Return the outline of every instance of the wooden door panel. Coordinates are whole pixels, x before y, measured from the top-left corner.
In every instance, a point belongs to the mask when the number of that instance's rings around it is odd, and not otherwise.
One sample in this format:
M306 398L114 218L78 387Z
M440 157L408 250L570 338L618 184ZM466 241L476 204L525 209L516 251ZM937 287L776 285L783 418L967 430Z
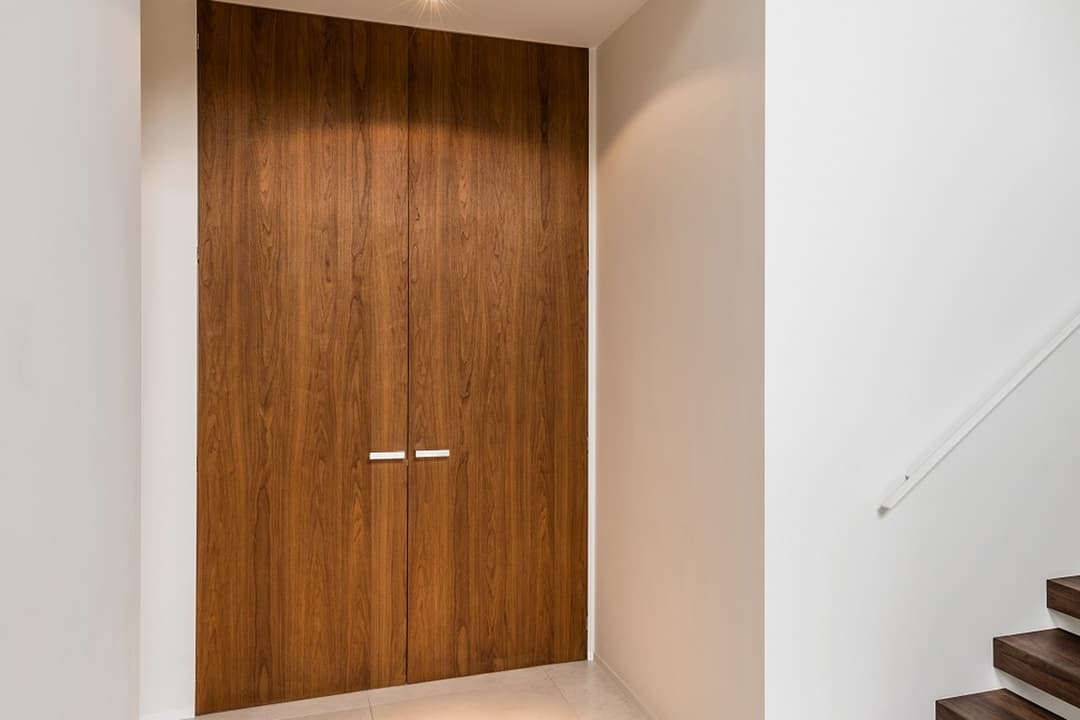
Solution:
M196 705L199 713L352 691L405 681L407 465L371 465L369 451L404 449L407 441L408 273L407 212L407 31L399 28L202 1L199 6L200 251L198 555Z
M410 682L579 659L585 655L587 564L587 224L588 70L585 50L414 30L410 51L410 442L415 449L451 449L450 459L414 460L410 464L408 674Z

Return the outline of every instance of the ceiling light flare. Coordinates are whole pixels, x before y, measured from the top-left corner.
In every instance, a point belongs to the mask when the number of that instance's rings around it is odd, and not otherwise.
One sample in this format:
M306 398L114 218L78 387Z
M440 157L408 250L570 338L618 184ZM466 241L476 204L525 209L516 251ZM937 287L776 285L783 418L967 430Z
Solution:
M453 12L460 10L455 0L403 0L402 5L409 4L415 7L416 13L422 22L429 25L442 20Z

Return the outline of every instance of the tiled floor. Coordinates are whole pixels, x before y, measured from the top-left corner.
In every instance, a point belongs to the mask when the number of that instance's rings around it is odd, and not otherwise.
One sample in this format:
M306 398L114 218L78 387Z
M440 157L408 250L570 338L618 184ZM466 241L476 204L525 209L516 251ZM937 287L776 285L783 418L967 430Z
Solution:
M619 682L601 666L580 662L427 683L202 716L200 720L558 720L648 720L648 716Z

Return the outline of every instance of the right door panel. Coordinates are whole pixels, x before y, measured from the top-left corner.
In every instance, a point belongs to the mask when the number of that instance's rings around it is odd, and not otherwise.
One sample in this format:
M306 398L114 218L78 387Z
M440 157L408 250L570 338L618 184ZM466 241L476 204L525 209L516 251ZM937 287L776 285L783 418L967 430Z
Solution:
M411 682L583 659L586 651L587 534L587 337L588 57L585 50L427 31L413 31L410 52L410 449L451 451L448 458L410 459L407 676Z

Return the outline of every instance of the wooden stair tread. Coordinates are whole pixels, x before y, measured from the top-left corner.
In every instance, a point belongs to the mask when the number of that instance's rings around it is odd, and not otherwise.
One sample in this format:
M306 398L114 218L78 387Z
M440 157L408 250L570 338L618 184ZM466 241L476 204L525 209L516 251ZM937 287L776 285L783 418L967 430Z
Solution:
M1080 638L1060 629L1049 630L997 638L994 642L994 663L995 667L1073 705L1080 706Z
M1073 617L1080 618L1080 577L1069 577L1049 580L1047 584L1047 608L1064 613Z
M1007 690L997 690L978 694L965 696L939 701L937 705L937 720L1063 720L1058 716Z

